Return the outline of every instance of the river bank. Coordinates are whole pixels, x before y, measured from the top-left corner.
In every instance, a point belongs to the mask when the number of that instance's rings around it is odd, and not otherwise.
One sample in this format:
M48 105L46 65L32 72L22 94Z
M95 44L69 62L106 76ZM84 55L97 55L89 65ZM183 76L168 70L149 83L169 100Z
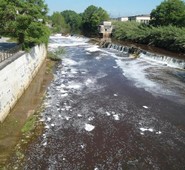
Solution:
M9 166L18 169L37 169L39 170L46 169L119 169L182 169L184 165L184 134L185 121L184 114L185 100L184 83L177 75L184 74L184 70L177 69L157 64L153 62L149 62L141 58L129 58L125 52L121 57L117 50L109 48L101 48L97 45L88 43L87 39L71 37L54 37L48 47L53 50L59 47L65 47L66 53L62 62L57 65L54 75L54 79L48 88L44 104L45 109L41 111L39 119L41 123L41 132L36 139L29 144L23 147L23 153L18 151L12 162Z
M0 124L0 151L1 149L0 156L0 168L4 167L7 163L7 161L12 153L17 154L17 155L22 157L17 150L17 148L19 148L20 143L24 144L24 147L37 133L33 133L35 127L41 127L39 126L34 126L35 121L37 122L37 118L39 115L39 111L41 108L41 106L45 92L48 86L52 80L53 78L53 70L55 66L55 62L47 59L46 60L33 80L28 88L24 93L23 95L9 114L8 116L2 124ZM26 127L24 126L27 121L32 119L30 118L34 118L30 125ZM31 129L32 124L33 126Z

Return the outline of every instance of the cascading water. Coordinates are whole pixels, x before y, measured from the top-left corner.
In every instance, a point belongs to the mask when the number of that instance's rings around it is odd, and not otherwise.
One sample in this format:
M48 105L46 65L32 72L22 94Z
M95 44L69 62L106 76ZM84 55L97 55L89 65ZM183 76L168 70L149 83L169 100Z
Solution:
M152 61L156 61L165 65L172 67L183 69L185 69L185 59L180 59L174 58L167 56L163 56L150 53L147 52L146 54L141 53L140 56L142 58L147 59Z
M150 60L155 62L160 63L164 65L181 69L185 69L185 59L180 59L171 57L158 54L151 53L140 49L139 48L124 46L120 46L116 44L110 43L106 46L103 46L109 49L113 49L119 52L129 54L127 53L132 54L136 53L138 56L139 57L146 60Z

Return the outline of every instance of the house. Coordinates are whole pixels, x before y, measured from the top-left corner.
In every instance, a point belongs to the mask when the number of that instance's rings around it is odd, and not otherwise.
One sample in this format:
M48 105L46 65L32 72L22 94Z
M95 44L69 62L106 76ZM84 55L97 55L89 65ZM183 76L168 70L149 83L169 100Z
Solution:
M135 15L137 16L132 16L128 17L129 21L136 21L136 22L148 24L150 20L150 15Z
M126 17L120 17L119 16L118 21L120 21L124 22L129 20L129 18L125 16Z
M124 17L120 17L116 20L124 22L129 21L136 21L136 22L148 24L150 20L150 15L138 15L134 16Z

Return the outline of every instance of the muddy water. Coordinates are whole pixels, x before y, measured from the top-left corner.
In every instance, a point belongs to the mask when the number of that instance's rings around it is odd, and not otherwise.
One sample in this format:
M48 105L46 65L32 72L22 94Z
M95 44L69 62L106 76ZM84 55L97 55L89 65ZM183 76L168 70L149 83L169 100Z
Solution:
M18 169L23 169L78 170L93 170L150 169L185 169L185 95L184 70L180 70L164 66L157 63L146 61L143 59L132 59L125 56L121 56L114 50L101 49L96 46L86 43L86 39L67 37L52 37L49 45L50 51L60 46L64 46L66 50L63 60L57 67L54 80L48 89L46 97L44 101L45 108L41 115L41 120L45 125L45 129L42 135L32 144L28 148L23 166Z
M43 95L46 87L51 79L51 75L45 75L46 73L46 62L45 62L40 69L38 73L30 85L16 105L2 124L0 124L0 169L2 165L3 166L7 159L10 155L16 144L19 140L21 135L21 129L30 115L32 115L38 108L42 100Z

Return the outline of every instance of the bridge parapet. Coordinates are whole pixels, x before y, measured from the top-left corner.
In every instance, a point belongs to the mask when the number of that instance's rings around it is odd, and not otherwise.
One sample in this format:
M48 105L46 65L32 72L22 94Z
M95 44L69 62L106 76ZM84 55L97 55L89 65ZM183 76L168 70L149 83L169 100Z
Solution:
M18 45L12 48L4 50L0 50L0 63L7 59L11 57L22 49L22 44Z

